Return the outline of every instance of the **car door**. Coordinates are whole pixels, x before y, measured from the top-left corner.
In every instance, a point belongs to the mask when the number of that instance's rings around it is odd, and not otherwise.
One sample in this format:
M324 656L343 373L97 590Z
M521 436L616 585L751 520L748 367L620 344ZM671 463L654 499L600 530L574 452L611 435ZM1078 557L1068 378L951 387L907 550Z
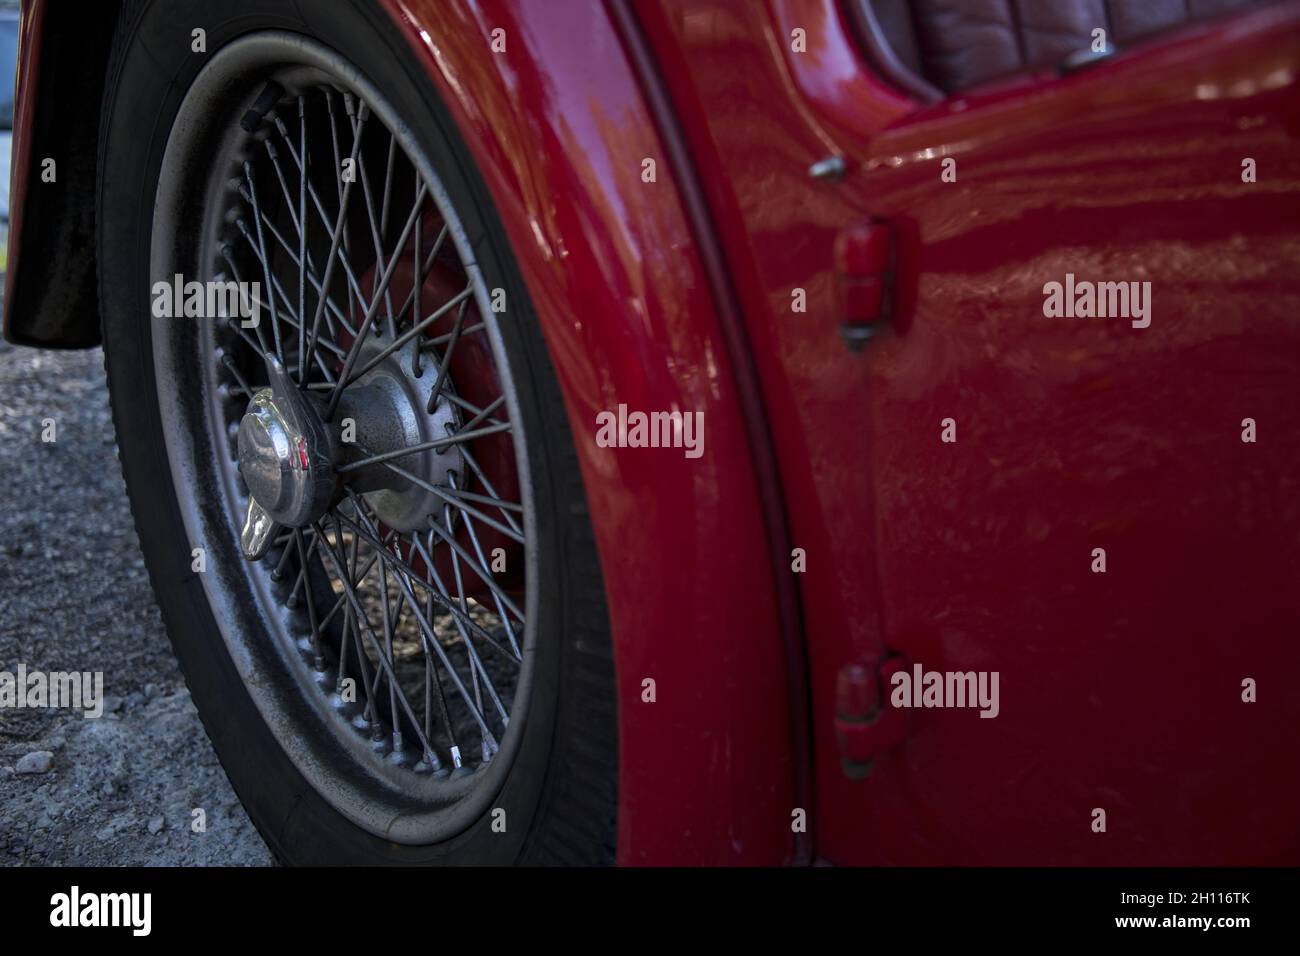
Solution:
M852 186L864 210L895 240L893 325L860 351L885 648L915 670L998 675L993 705L919 708L909 732L829 826L851 857L1057 863L1243 863L1296 855L1297 750L1300 607L1297 384L1300 380L1300 101L1296 86L1300 41L1293 8L1192 27L1072 75L1030 75L950 96L864 142Z

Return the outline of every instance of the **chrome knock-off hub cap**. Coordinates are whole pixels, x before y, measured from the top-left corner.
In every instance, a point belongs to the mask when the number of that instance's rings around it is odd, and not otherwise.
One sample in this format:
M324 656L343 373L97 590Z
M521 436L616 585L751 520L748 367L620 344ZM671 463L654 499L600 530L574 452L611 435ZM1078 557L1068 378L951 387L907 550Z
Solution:
M270 548L279 527L302 528L319 518L332 503L337 483L334 465L339 458L334 433L324 422L310 399L294 385L281 362L273 355L266 361L270 385L255 392L239 427L237 442L239 468L250 493L250 504L240 539L246 558L259 560Z

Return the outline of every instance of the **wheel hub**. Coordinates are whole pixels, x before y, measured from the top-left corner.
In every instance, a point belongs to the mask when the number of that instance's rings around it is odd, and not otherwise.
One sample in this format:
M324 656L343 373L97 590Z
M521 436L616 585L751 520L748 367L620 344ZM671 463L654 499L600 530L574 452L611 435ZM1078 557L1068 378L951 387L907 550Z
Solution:
M339 425L344 457L349 465L401 449L419 448L446 437L458 427L459 421L453 403L446 396L449 388L445 382L432 412L425 411L438 376L433 369L416 376L402 349L381 359L344 392L335 420ZM408 454L363 466L347 474L348 485L364 494L385 526L404 533L428 529L430 517L443 514L444 502L429 486L447 488L451 477L463 472L462 458L457 444L413 451ZM362 346L358 367L365 369L384 348L373 339ZM350 443L344 427L349 420L353 423L356 438Z
M433 489L448 486L463 466L456 445L428 447L456 430L459 420L444 383L432 412L426 411L437 376L414 374L401 360L400 350L384 356L382 345L370 341L360 350L360 367L367 371L342 393L333 421L325 421L323 402L298 388L279 360L272 355L267 362L269 386L256 391L238 428L238 466L250 493L250 506L241 538L245 555L252 561L265 556L279 528L305 528L320 518L340 496L345 486L364 495L384 525L404 533L425 529L442 511L445 503Z

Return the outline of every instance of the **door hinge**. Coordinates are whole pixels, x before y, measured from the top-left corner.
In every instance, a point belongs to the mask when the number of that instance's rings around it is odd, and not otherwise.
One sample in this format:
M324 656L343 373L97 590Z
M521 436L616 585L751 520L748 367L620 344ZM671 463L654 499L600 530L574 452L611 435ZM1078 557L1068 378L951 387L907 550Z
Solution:
M888 316L892 303L891 287L894 265L892 229L886 222L869 220L846 226L836 237L833 252L835 272L842 316L838 331L846 346L853 351L859 351L876 332L880 323Z
M861 780L869 775L875 760L880 754L902 741L908 729L908 711L890 706L889 691L892 675L907 668L906 658L893 654L873 662L856 663L843 666L838 673L836 701L835 734L843 771L850 779Z

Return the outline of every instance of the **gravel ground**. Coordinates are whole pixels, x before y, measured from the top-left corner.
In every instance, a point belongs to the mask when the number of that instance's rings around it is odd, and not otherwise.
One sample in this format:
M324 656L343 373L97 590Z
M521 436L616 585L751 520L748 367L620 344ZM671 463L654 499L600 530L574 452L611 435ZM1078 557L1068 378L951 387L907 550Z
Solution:
M14 673L21 662L31 671L103 671L107 705L102 719L84 719L78 711L0 708L0 865L267 865L273 860L238 802L204 734L171 651L143 565L118 466L100 351L62 352L31 350L0 343L0 671ZM57 441L41 442L42 420L56 421ZM195 808L205 811L206 831L192 832Z

